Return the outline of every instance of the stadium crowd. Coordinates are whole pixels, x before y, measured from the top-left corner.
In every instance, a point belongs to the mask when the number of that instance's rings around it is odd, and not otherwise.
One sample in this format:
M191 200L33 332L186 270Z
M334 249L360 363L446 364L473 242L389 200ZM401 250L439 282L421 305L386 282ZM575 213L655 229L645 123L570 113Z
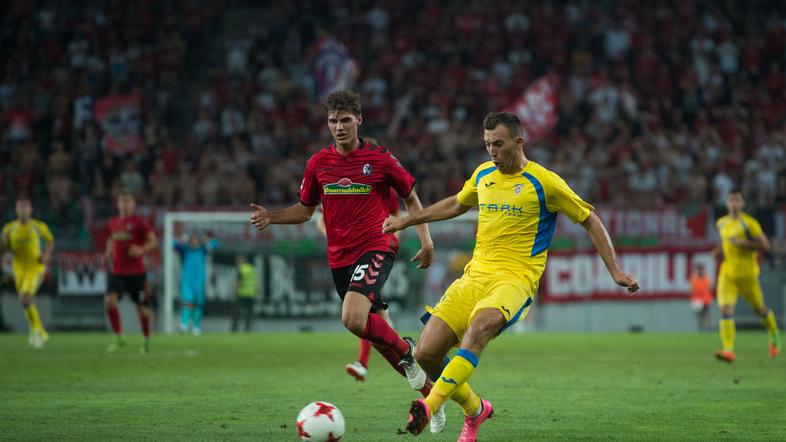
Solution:
M0 154L3 160L0 194L4 208L11 209L10 198L21 193L31 194L54 222L88 222L120 187L132 190L143 203L166 206L243 206L251 200L278 206L294 202L308 155L329 143L314 60L327 42L346 49L352 68L346 79L363 96L363 133L390 147L417 179L421 198L428 204L457 191L479 161L486 159L480 123L486 112L513 104L529 84L546 74L560 76L558 124L547 136L527 148L527 155L563 175L587 201L630 206L722 204L731 186L741 183L751 204L764 212L786 202L786 14L776 1L568 2L556 6L547 2L408 1L276 2L262 10L240 1L235 12L212 4L180 1L101 2L88 7L47 0L36 10L25 0L4 5L0 43ZM139 132L139 147L126 151L108 148L94 105L105 96L138 92L141 112L130 128ZM242 19L248 26L231 26Z

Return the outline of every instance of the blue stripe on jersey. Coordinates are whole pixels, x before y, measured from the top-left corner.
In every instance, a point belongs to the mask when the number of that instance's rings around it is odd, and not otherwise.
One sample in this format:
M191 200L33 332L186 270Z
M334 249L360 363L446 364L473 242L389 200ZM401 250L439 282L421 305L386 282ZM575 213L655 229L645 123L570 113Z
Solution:
M497 170L497 166L493 166L486 169L484 169L479 172L478 173L476 177L475 186L477 187L481 178L491 173L496 170Z
M518 310L516 314L501 328L498 334L500 334L504 331L509 327L518 321L521 315L526 308L532 304L532 299L533 298L529 297L522 307Z
M521 174L530 181L536 192L540 207L539 221L536 235L530 256L536 256L549 248L555 229L557 212L549 212L547 208L543 187L539 181L531 174L525 172Z
M748 240L753 240L753 238L746 224L742 218L740 218L740 222L741 224L745 235Z

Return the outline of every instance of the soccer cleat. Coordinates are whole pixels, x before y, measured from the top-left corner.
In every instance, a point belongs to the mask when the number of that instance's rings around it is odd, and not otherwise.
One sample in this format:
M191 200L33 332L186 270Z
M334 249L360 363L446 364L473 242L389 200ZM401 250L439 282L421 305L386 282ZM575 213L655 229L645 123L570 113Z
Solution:
M769 356L774 359L780 353L781 345L780 333L770 334L768 343L769 349Z
M143 340L141 345L139 351L142 354L149 354L150 352L149 343L149 339L145 338Z
M427 379L426 373L419 367L414 358L415 341L409 337L405 337L402 339L409 344L409 352L403 357L399 363L403 368L406 374L407 379L414 390L419 391L424 387Z
M125 340L123 336L121 335L115 335L115 337L113 341L109 346L107 349L108 354L109 353L113 353L118 351L121 347L125 346Z
M30 345L35 349L40 349L42 348L44 343L41 336L39 332L35 331L37 332L34 332L29 340Z
M477 441L478 430L480 426L486 419L490 419L493 415L493 405L488 401L482 398L481 403L481 413L477 416L466 416L463 428L460 436L457 442L473 442Z
M200 336L202 334L201 329L202 328L195 328L197 327L193 328L192 333L195 336Z
M430 433L440 433L444 430L446 423L446 415L444 409L444 404L432 415L430 422Z
M424 399L418 399L413 401L410 408L409 417L406 427L406 431L407 431L414 435L420 434L430 420L431 414L429 406Z
M30 330L28 338L28 344L31 346L35 347L36 340L37 338L37 334L34 330Z
M731 363L735 361L736 357L734 352L733 351L723 350L719 350L714 353L716 354L715 355L716 359L726 362Z
M348 374L353 377L358 381L364 381L367 373L367 368L363 366L360 362L353 362L345 366L345 369Z
M49 341L49 334L42 330L38 330L40 331L37 331L35 335L36 335L34 342L34 348L39 349L43 348L45 343Z

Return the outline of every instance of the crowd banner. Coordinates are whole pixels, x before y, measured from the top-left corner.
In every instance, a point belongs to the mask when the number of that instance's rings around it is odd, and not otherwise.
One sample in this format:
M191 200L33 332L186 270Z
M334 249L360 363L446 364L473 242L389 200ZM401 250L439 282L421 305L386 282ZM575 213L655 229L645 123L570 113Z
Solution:
M102 131L101 146L119 156L131 154L137 151L141 144L141 107L140 96L138 92L124 94L111 94L100 99L95 103L94 116Z
M631 295L623 288L616 285L607 270L601 258L594 250L583 252L557 252L549 254L547 266L542 279L538 296L541 302L548 303L577 302L603 300L619 300L630 301L660 299L689 298L691 289L690 282L691 272L699 265L703 266L711 281L715 282L716 264L708 248L653 248L651 249L623 250L618 252L618 259L623 270L636 276L641 288L637 294Z
M504 110L518 115L523 127L525 142L532 143L542 138L556 125L558 117L557 106L557 87L559 80L556 76L544 76L533 82L515 102Z

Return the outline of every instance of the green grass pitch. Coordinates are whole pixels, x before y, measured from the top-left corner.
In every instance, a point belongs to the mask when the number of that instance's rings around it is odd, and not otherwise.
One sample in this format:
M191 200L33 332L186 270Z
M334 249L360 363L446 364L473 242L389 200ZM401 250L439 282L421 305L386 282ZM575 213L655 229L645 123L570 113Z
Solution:
M115 355L104 353L110 334L54 334L46 349L31 350L24 335L0 335L0 440L218 440L297 441L295 418L302 405L319 399L337 404L348 422L344 441L409 441L413 436L396 434L405 424L409 402L417 395L378 355L372 355L368 380L361 384L343 373L344 365L356 358L357 340L348 334L276 334L181 336L154 336L151 355L138 354L138 336L128 336L128 345ZM736 364L717 363L711 355L718 342L717 335L657 334L540 334L506 335L493 342L483 355L471 383L477 392L493 402L496 415L481 428L481 441L566 440L699 440L786 440L786 359L771 360L766 354L766 336L762 333L738 333ZM447 430L441 435L421 434L419 441L455 441L463 422L458 406L449 402Z

